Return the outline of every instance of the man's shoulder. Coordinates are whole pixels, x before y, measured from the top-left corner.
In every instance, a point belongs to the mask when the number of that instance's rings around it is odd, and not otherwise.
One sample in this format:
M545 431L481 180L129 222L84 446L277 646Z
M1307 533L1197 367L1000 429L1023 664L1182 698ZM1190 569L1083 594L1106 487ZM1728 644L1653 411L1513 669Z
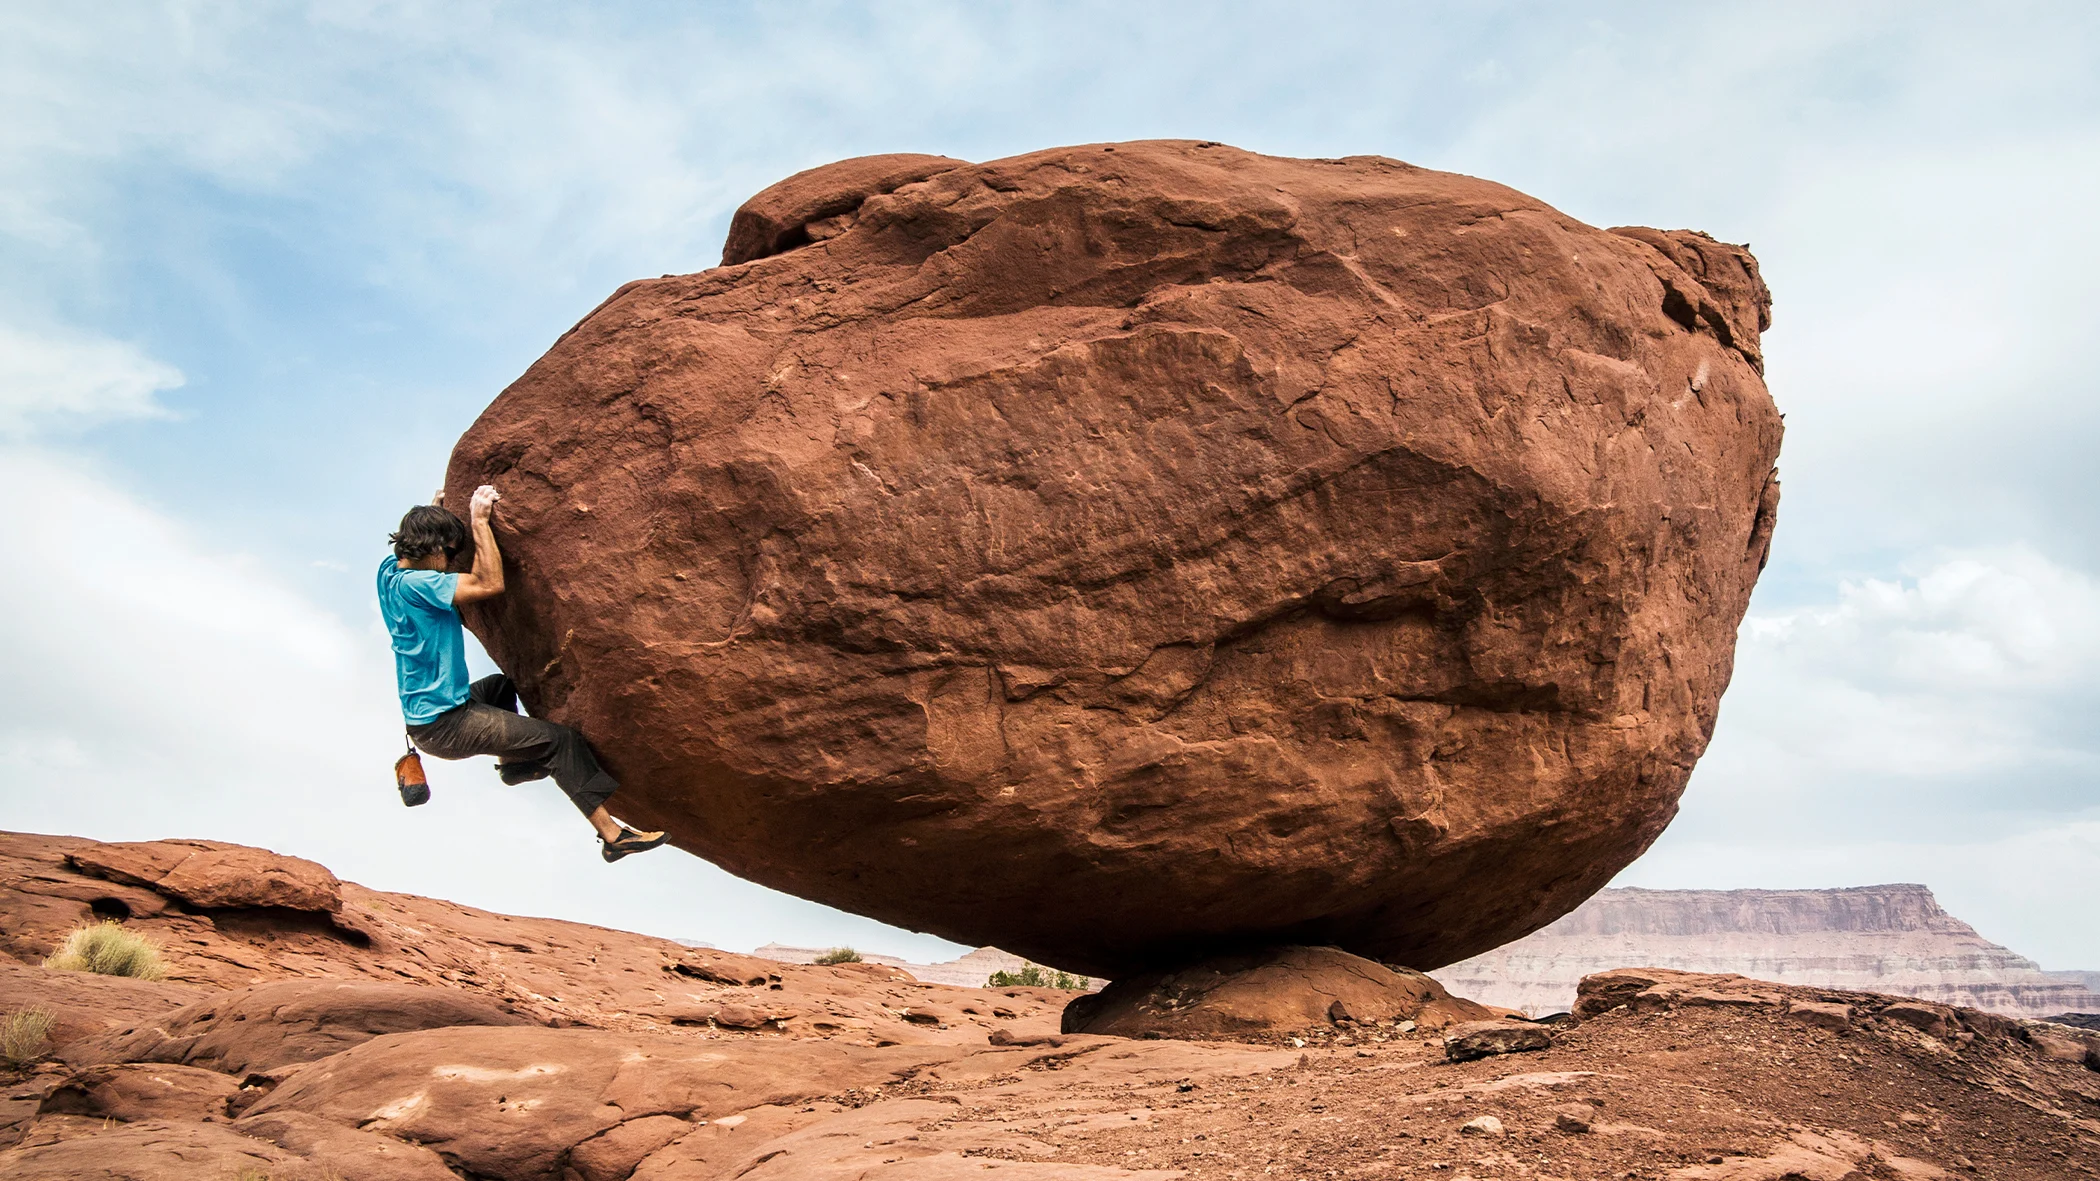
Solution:
M400 567L390 555L381 562L378 573L378 591L382 598L398 598L411 605L423 606L436 610L449 610L453 587L460 576L454 573Z

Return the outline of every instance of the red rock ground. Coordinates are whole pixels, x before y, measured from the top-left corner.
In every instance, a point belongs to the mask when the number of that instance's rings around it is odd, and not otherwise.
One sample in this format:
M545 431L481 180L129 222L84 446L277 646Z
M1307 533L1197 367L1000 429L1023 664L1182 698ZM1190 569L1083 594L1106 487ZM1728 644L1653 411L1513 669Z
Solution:
M274 858L276 890L320 909L204 907L69 868L62 855L113 848L62 838L0 836L0 985L0 1013L35 1004L60 1013L54 1058L7 1076L0 1100L0 1177L399 1181L461 1178L698 1181L705 1179L1186 1178L1673 1178L1685 1181L1963 1177L2057 1179L2100 1174L2100 1043L2081 1031L1875 996L1652 971L1609 972L1586 981L1580 1023L1554 1028L1551 1048L1450 1064L1439 1037L1382 1025L1323 1027L1258 1045L1054 1035L1061 993L924 986L885 969L786 966L580 925L505 916L337 883L338 910L284 882L319 882L317 866ZM110 899L126 904L129 925L166 939L172 979L156 984L56 972L37 966L61 935ZM213 854L252 878L262 851ZM1461 1130L1487 1116L1500 1131Z

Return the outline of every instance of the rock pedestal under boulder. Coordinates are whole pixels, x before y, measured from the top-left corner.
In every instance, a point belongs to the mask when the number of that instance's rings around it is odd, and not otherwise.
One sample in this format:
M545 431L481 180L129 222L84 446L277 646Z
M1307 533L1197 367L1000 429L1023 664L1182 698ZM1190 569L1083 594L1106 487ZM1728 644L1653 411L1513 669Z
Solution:
M1427 975L1389 967L1333 948L1297 946L1213 957L1173 971L1142 973L1114 981L1099 993L1078 996L1065 1008L1063 1032L1205 1040L1263 1039L1338 1028L1368 1032L1412 1022L1408 1029L1438 1030L1450 1024L1494 1018L1499 1012L1453 996Z
M493 482L509 591L465 615L535 714L581 727L623 783L614 810L742 877L867 916L1097 976L1121 977L1250 946L1324 944L1428 971L1538 929L1598 889L1660 834L1707 739L1775 517L1781 420L1760 376L1770 298L1748 251L1689 230L1597 229L1504 186L1375 157L1283 160L1204 141L1071 146L976 165L924 156L848 161L793 176L740 210L722 268L624 285L502 393L455 447L446 481L452 504Z

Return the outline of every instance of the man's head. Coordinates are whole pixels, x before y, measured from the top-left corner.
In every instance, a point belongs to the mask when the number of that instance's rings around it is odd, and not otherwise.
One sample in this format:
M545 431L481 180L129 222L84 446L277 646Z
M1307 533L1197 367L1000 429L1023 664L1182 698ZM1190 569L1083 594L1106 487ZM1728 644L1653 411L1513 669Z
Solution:
M397 560L403 566L424 565L428 568L442 569L458 551L467 545L468 530L458 517L443 507L435 505L420 505L413 508L402 518L398 530L388 538ZM442 560L433 566L425 560L441 554Z

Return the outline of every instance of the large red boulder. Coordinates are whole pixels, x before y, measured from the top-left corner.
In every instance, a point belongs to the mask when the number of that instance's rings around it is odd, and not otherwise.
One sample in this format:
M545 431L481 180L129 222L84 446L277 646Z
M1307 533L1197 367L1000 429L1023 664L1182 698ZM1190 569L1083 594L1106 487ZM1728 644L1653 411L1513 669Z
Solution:
M1775 516L1780 419L1759 375L1769 297L1748 251L1689 231L1597 230L1507 187L1373 157L1296 161L1178 140L1064 148L978 165L911 156L817 168L753 199L727 267L625 285L504 391L456 447L446 483L456 501L494 482L511 589L468 619L535 712L582 727L625 784L613 810L746 878L884 920L1106 976L1256 943L1322 943L1426 970L1501 944L1564 914L1643 850L1665 826L1708 735Z

